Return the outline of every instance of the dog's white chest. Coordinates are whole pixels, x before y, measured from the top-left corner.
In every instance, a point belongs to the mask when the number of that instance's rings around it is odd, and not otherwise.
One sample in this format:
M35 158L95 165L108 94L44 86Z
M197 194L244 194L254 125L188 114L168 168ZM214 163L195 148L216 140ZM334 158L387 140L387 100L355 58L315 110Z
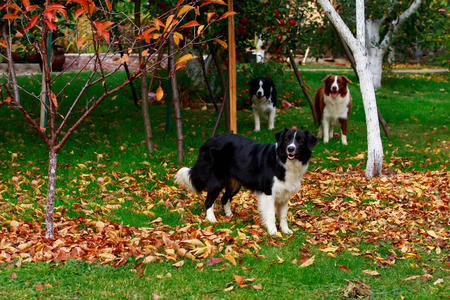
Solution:
M348 105L350 100L349 91L345 97L338 96L334 98L330 95L328 96L324 95L324 100L325 106L323 112L323 117L328 119L333 122L339 122L339 119L347 119L348 111Z
M269 113L272 109L274 109L270 96L268 100L265 96L258 98L257 96L253 96L252 99L252 106L253 110L257 110L260 114L265 114Z
M280 180L277 178L275 178L274 183L272 190L273 194L275 197L275 201L288 201L290 197L300 189L301 185L301 180L306 172L308 167L308 164L305 165L301 162L297 160L288 160L285 165L286 169L285 178L284 180Z

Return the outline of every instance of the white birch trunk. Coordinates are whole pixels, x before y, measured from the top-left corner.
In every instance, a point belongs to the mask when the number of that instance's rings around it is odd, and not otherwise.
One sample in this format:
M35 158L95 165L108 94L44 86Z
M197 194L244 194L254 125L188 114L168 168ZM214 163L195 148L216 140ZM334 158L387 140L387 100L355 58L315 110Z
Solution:
M45 237L54 239L54 203L55 195L56 179L57 157L57 153L50 149L49 154L49 158L48 181L48 186L46 204L46 232Z
M356 69L358 74L365 112L367 129L368 157L365 174L369 177L379 176L382 170L383 152L378 119L375 91L370 68L367 50L365 45L364 12L364 0L357 0L357 38L354 37L352 33L334 9L329 0L317 0L320 4L353 53L356 64Z
M380 44L380 25L383 23L384 19L375 20L370 19L365 21L366 26L365 30L366 42L365 44L368 52L368 57L374 85L374 88L381 87L382 71L382 67L383 59L387 51L387 47L391 44L390 41Z
M360 83L360 88L362 95L366 119L368 151L368 158L365 173L367 177L375 177L380 175L382 170L383 154L383 148L381 140L379 122L378 118L376 101L375 90L372 80L372 75L369 68L369 62L366 55L355 55L356 67Z
M382 67L383 61L386 51L383 50L375 47L371 47L370 49L368 48L369 52L368 59L370 67L370 71L372 75L374 88L377 88L382 86L382 72L383 68Z

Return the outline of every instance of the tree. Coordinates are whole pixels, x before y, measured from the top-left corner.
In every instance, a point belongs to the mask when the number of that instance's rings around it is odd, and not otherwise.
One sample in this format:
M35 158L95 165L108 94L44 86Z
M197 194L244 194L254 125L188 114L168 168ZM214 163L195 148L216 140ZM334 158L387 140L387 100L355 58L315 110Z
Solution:
M381 86L383 59L391 46L395 37L405 22L419 7L422 4L423 0L414 0L405 10L406 1L380 1L375 2L368 8L373 10L365 22L366 45L372 75L375 88ZM375 7L377 13L373 12ZM382 10L378 9L383 6Z
M177 57L173 71L185 66L186 61L194 58L191 54L180 56L181 50L195 42L195 38L188 43L180 43L183 37L180 31L186 28L193 28L198 36L215 21L201 23L186 20L187 14L199 15L203 6L213 1L191 1L185 4L180 1L171 9L150 21L147 26L138 28L129 16L123 15L121 23L111 22L111 0L94 1L78 0L68 0L65 5L46 0L45 4L31 5L28 0L22 0L22 5L18 6L13 0L0 5L1 16L9 23L7 36L10 41L0 40L0 46L10 51L13 38L15 43L34 44L42 60L43 70L43 92L48 100L44 105L49 121L46 128L41 128L32 116L36 115L23 102L19 102L13 91L17 86L20 90L27 92L27 86L18 86L10 81L0 83L0 106L7 103L21 112L47 146L49 154L48 167L48 186L46 202L46 238L54 238L54 218L53 214L58 161L58 155L67 141L99 105L132 82L162 62L158 60L158 54L167 44L169 39L173 39L175 48L170 58ZM76 45L80 53L84 52L89 48L93 49L93 55L82 69L87 69L88 64L94 66L87 73L87 77L78 93L69 92L71 81L81 77L81 71L70 78L62 90L56 90L52 85L64 72L58 75L53 74L48 58L51 52L51 44L54 40L49 35L68 25L69 21L84 17L88 20L90 30L84 35L76 38ZM106 54L114 53L116 43L120 37L110 33L115 27L128 28L131 32L127 52L141 52L143 57L139 69L129 78L118 84L112 81L113 77L119 70L119 66L112 70L106 70L104 63ZM162 98L163 91L160 85L157 91L158 100ZM40 102L40 95L27 94L32 98ZM141 47L141 40L145 40L148 46L147 50ZM122 63L128 60L128 54L123 54ZM140 30L136 39L133 31L136 29ZM91 91L101 89L102 93L96 94ZM216 0L215 3L223 4L221 0ZM168 60L167 56L161 60Z
M368 159L366 169L366 176L371 177L379 176L382 170L383 152L378 119L375 92L366 45L365 38L365 27L364 0L356 0L356 17L357 31L355 37L331 4L329 0L317 0L323 9L343 38L351 50L354 56L356 65L356 69L360 82L360 86L365 110L367 129L368 153Z

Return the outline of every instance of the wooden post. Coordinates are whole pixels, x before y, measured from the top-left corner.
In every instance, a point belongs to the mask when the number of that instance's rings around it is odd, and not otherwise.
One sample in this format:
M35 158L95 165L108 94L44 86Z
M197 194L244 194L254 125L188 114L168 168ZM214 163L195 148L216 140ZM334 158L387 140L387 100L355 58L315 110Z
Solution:
M229 96L230 118L230 131L235 134L237 133L236 107L236 97L237 93L236 80L236 70L235 35L235 30L234 15L228 16L228 39L229 43L228 47L229 51L229 64L228 68L229 76ZM228 0L228 10L233 12L233 0Z

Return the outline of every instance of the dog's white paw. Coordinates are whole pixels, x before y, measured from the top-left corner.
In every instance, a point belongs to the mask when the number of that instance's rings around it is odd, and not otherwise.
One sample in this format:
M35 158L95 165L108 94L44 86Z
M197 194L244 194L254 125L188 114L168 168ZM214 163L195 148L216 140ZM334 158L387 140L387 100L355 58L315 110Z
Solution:
M275 235L277 234L277 230L276 226L271 226L269 227L268 225L267 230L267 232L271 235Z
M214 217L216 216L212 217L214 218L206 217L206 221L209 221L211 223L217 223L217 219Z
M233 214L231 210L231 202L229 201L223 206L226 216L232 216Z
M291 235L293 234L293 231L286 226L287 227L282 227L281 230L283 233Z
M207 208L206 214L206 218L209 222L214 223L218 222L217 221L217 220L214 213L214 206L213 206L208 209Z

